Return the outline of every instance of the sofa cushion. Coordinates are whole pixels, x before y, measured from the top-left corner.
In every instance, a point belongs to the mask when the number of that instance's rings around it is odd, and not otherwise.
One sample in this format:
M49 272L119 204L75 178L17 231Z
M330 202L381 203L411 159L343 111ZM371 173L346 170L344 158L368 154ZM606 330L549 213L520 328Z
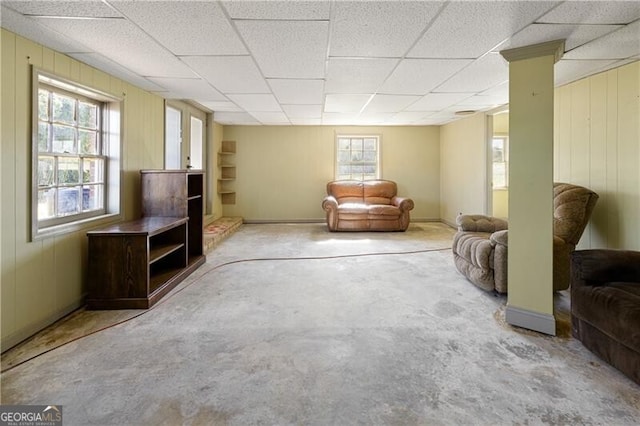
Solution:
M373 181L365 181L363 184L363 192L364 202L367 204L382 204L387 205L391 204L391 199L397 195L397 187L395 183L396 182L375 180Z
M338 205L338 212L340 215L347 214L358 214L366 216L369 212L369 207L361 203L346 202Z
M379 216L390 216L394 218L400 216L401 212L398 207L391 205L387 205L378 204L374 205L368 205L368 211L370 215Z
M335 197L338 203L338 204L349 203L363 203L363 187L362 182L354 181L334 181L327 184L327 193Z
M614 339L637 352L640 352L640 283L615 282L594 286L583 286L573 289L572 298L572 314L592 325Z

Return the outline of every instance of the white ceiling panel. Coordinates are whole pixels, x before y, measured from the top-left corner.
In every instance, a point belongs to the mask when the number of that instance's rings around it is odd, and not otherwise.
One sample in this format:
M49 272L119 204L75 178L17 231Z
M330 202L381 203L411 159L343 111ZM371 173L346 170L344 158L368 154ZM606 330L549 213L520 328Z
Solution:
M54 30L78 41L94 51L103 55L142 76L190 78L196 76L189 68L129 21L109 19L101 20L46 18L39 18L37 21Z
M640 2L632 0L633 1L566 1L540 18L537 22L546 23L585 24L626 24L640 18Z
M392 95L376 94L368 104L362 114L383 113L394 113L401 111L421 98L420 96L408 95Z
M54 31L37 23L36 20L26 17L15 11L6 7L3 1L0 5L1 26L4 28L43 45L50 48L63 53L76 52L90 52L93 51L76 40L63 34Z
M219 112L215 111L214 114L214 121L218 123L224 124L245 125L257 125L261 123L247 112Z
M503 104L508 103L509 97L509 83L508 81L481 92L480 91L479 95L488 96L494 99L495 103L499 104Z
M223 1L222 3L231 18L236 19L269 20L328 20L330 17L330 1L325 0L303 1L239 1Z
M452 59L403 59L393 73L385 82L379 91L382 93L397 94L411 94L422 95L426 94L464 67L472 62L472 60Z
M361 94L327 94L324 107L324 112L329 113L358 113L371 97L371 95Z
M223 111L236 112L243 111L242 109L232 102L228 101L204 101L200 102L203 106L213 111Z
M260 111L265 112L282 112L280 105L272 94L232 94L227 96L238 105L247 111L252 112Z
M328 62L326 84L325 89L327 93L347 93L356 94L373 93L380 87L391 72L398 63L398 59L370 58L330 58Z
M110 3L173 53L177 55L221 55L246 54L247 52L242 42L216 2L190 1L157 1L150 4L146 2L136 2L128 0L111 0Z
M145 78L133 73L129 70L101 55L96 53L70 53L69 56L103 71L130 83L144 90L157 92L158 91L165 91L166 89L161 87Z
M615 62L614 60L568 60L562 59L554 66L554 79L556 85L562 85L574 80L588 76L598 72Z
M523 28L554 6L557 2L529 1L485 1L467 2L450 2L416 45L409 52L409 57L435 58L477 58L490 50L517 31Z
M625 59L640 54L640 20L637 21L607 35L577 48L565 54L562 58L569 59Z
M268 78L323 78L325 63L329 23L325 21L236 21L237 27L262 71L263 75Z
M208 101L221 101L228 100L205 81L201 79L187 79L173 78L149 77L148 79L157 85L165 89L163 92L168 92L165 96L172 99L193 99L199 102Z
M545 42L564 39L566 52L605 35L622 27L621 26L611 25L579 25L559 24L555 25L549 24L532 24L497 47L494 51L498 52L503 50L531 45Z
M270 93L270 89L250 56L187 56L180 58L186 63L199 75L210 83L218 90L226 94L233 93Z
M360 125L367 125L386 124L393 120L395 113L363 113L355 118L355 124Z
M490 96L474 95L454 105L450 108L455 110L466 109L475 109L477 110L494 108L503 104L503 102L501 102L496 98Z
M276 97L281 104L321 104L323 100L324 81L319 79L314 80L294 79L268 79L267 81Z
M292 125L321 125L322 123L322 119L320 118L290 118L290 121Z
M410 124L418 121L426 117L430 113L420 112L399 112L391 118L390 122L396 124L405 124L409 123Z
M322 116L322 124L327 125L349 125L354 123L358 114L346 113L332 113L324 112Z
M290 119L295 118L315 118L320 119L322 115L322 105L282 105L282 109Z
M291 123L284 112L251 112L249 113L259 121L264 124L270 124L287 125Z
M105 18L122 17L122 15L112 8L100 0L66 1L36 0L9 1L3 0L2 4L24 15L49 16L80 17L100 17Z
M433 112L442 110L455 104L473 95L475 93L431 93L424 96L417 101L405 109L408 111L416 111Z
M475 61L467 67L434 90L438 92L480 92L488 89L507 80L508 80L508 64L504 58L498 53L490 53Z
M402 57L422 33L429 23L437 14L443 3L436 1L423 2L411 1L374 1L368 2L346 1L338 1L333 3L334 15L332 22L332 38L330 52L330 56Z

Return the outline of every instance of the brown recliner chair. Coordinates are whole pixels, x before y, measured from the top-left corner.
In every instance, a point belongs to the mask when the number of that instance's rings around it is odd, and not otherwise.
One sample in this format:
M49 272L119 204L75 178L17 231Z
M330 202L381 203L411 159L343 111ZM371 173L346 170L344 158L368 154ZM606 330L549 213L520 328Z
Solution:
M575 251L571 257L571 302L572 336L582 342L584 346L604 360L618 369L640 385L640 252L632 251L599 249Z
M500 293L507 293L508 221L481 215L459 215L456 220L459 230L454 236L452 248L455 266L470 282L487 291L495 290ZM553 275L553 291L568 289L569 283L570 255L574 250L589 220L598 197L596 193L584 187L565 183L554 183L554 198Z

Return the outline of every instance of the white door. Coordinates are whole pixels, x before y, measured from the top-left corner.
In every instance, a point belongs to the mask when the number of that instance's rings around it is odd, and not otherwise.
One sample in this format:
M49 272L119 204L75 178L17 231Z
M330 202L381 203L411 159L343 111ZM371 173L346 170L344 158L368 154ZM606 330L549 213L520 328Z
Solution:
M181 169L182 159L181 151L182 149L182 112L178 109L167 106L166 108L165 123L165 169Z
M205 156L206 136L205 126L206 114L202 111L183 102L171 100L173 101L167 101L165 113L165 169L192 169L204 170L206 166Z

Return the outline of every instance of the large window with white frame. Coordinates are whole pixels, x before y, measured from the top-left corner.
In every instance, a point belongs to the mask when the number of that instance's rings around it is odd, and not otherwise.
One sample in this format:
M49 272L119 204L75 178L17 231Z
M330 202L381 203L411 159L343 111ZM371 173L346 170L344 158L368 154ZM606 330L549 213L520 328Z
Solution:
M120 100L96 90L69 81L38 70L34 70L33 134L32 207L32 238L79 229L81 225L91 221L120 213Z
M336 166L335 179L342 179L367 180L376 179L380 177L380 137L377 135L337 135L336 140Z
M509 172L508 167L508 136L504 135L494 135L492 142L492 177L493 189L504 189L508 188L508 176Z

